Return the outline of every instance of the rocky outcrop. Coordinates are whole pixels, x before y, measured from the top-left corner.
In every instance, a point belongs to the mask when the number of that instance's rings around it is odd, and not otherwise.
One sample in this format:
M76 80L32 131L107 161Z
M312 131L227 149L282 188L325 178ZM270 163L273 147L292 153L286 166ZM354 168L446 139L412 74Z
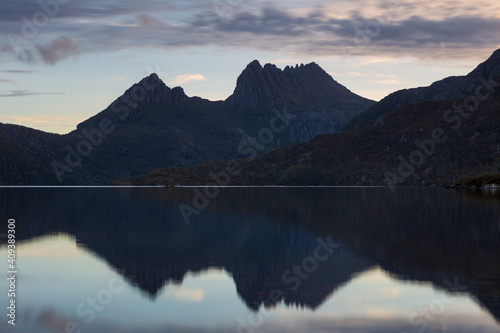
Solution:
M239 77L233 94L224 102L240 113L254 115L262 115L269 114L272 109L287 109L292 115L291 120L286 129L289 143L295 143L307 141L319 135L337 132L354 116L375 103L355 94L334 80L331 76L315 63L297 65L293 67L287 66L282 70L271 64L262 65L256 60L249 64Z
M249 64L239 77L233 94L225 101L231 106L235 106L238 110L267 111L273 108L280 108L294 106L298 107L332 111L340 114L345 113L359 112L372 105L373 101L358 96L337 82L318 65L314 62L306 65L302 64L294 67L287 66L282 70L271 64L266 64L264 67L256 60Z
M123 99L134 100L142 104L158 104L164 107L175 108L187 102L188 97L184 92L183 88L180 87L170 88L158 77L156 73L153 73L136 84L126 91L121 98Z

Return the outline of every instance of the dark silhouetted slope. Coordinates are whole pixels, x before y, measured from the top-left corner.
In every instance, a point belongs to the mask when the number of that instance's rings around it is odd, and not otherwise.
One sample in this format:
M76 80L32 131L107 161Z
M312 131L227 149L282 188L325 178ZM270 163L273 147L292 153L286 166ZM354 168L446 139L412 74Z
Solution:
M464 98L475 94L475 89L483 85L492 77L500 77L500 49L493 53L491 57L466 76L459 76L449 77L434 83L430 86L410 89L400 90L389 95L365 111L352 118L343 129L350 130L371 122L376 120L383 115L393 111L398 108L407 105L427 101L441 101Z

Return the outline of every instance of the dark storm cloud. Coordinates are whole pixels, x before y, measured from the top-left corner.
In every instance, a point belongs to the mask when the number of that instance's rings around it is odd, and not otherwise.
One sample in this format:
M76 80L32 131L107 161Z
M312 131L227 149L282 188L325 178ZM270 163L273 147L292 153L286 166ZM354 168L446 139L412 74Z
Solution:
M446 19L439 21L427 20L421 17L412 17L396 25L390 25L383 29L378 39L386 41L388 45L392 44L397 45L402 42L410 43L417 47L429 41L474 45L495 45L499 42L498 31L500 31L500 20L491 18L475 17L455 17Z
M264 8L260 13L248 12L240 12L228 18L222 19L214 13L208 12L194 16L182 26L170 27L169 31L164 30L146 35L139 34L135 40L139 44L173 47L180 47L214 45L224 47L250 47L271 51L279 51L306 52L310 54L325 54L340 55L344 51L338 46L347 45L356 49L352 54L368 54L372 55L387 54L404 54L419 57L434 56L435 49L429 48L429 44L441 44L450 49L463 50L464 56L480 49L494 49L500 42L500 20L492 18L476 16L459 16L436 20L415 16L393 22L385 18L370 18L352 12L351 17L342 19L328 18L317 13L303 16L299 16L272 8ZM103 36L112 36L105 43L120 43L120 29L113 27L103 27ZM138 33L133 29L129 29L126 35Z
M205 31L211 31L206 36L216 36L211 40L207 38L207 43L216 44L222 34L227 37L232 35L236 37L242 34L251 35L249 40L241 39L243 45L247 41L257 44L253 46L268 48L290 45L290 43L303 46L309 50L314 50L315 47L333 46L341 42L357 45L360 39L370 39L375 49L379 43L385 48L392 48L394 52L400 53L404 49L420 49L430 42L439 43L449 43L458 47L483 46L492 47L499 43L500 20L486 17L451 17L438 21L416 16L404 20L392 22L389 20L365 18L355 13L348 19L333 19L318 15L300 17L281 11L269 9L264 9L261 15L249 13L241 13L228 20L220 20L214 16L199 17L190 23L190 28L195 32L197 27L203 27ZM268 46L251 37L260 37L278 36L286 38L281 43L276 39Z

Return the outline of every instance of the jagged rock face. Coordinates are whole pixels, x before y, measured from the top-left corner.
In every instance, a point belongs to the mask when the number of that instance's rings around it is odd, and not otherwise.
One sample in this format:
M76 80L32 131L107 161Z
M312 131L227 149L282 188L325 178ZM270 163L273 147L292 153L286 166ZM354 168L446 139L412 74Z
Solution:
M442 101L454 99L464 98L475 94L475 89L480 86L484 86L488 80L493 79L500 78L500 50L496 50L490 58L479 66L466 76L459 76L449 77L434 83L430 86L410 89L400 90L389 95L365 111L355 116L345 125L344 130L348 130L359 127L363 125L376 120L383 115L393 111L402 106L428 101Z
M374 102L361 97L353 93L337 82L316 63L297 65L293 67L287 66L282 70L271 64L266 64L264 67L256 60L249 64L239 77L233 94L224 102L230 107L243 114L269 114L272 109L287 110L292 112L291 120L286 129L288 143L295 143L307 141L319 135L337 132L354 116L371 106Z
M266 111L273 108L281 108L285 106L294 106L324 109L334 109L338 112L360 111L368 107L372 102L353 93L338 83L319 66L315 63L291 67L287 66L283 71L270 63L263 66L256 60L249 64L239 77L233 94L225 101L230 105L240 110L255 110Z
M186 102L188 98L181 87L176 87L172 89L165 85L165 83L154 73L153 73L136 84L126 91L122 99L127 97L144 104L161 104L162 106L175 108L181 104Z
M318 135L338 131L352 116L373 103L352 93L346 88L336 82L316 64L288 67L282 70L273 65L262 66L255 60L243 72L238 80L237 93L224 102L213 102L196 97L188 97L181 87L169 88L155 73L148 76L128 89L105 110L78 125L77 130L69 135L73 141L72 147L87 139L81 133L94 133L104 119L113 125L114 131L102 140L104 144L94 148L91 156L86 158L83 173L98 172L103 174L102 179L121 179L135 176L150 170L166 166L189 166L209 160L222 160L245 157L239 149L248 139L258 137L259 131L270 126L269 121L273 117L272 108L292 108L286 130L276 134L273 141L257 152L264 153L278 147L311 139ZM237 112L241 110L256 110L260 117L247 117L255 113ZM64 148L62 154L53 158L58 161L64 160ZM79 175L73 182L83 182ZM69 177L76 177L77 173L72 173ZM94 181L85 178L85 183Z

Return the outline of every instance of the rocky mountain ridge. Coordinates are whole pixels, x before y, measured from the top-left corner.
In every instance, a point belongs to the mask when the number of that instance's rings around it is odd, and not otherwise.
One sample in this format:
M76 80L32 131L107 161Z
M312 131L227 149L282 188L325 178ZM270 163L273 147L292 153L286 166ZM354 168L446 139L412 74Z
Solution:
M0 170L0 183L6 185L96 185L119 179L137 176L152 169L167 166L190 166L208 160L224 160L241 157L243 152L253 148L257 155L286 145L309 140L318 135L338 131L348 119L374 103L354 94L336 82L316 64L288 67L283 70L267 63L263 69L258 61L253 61L240 76L234 94L225 101L211 101L197 97L188 97L181 87L170 88L155 74L150 75L128 89L106 109L78 125L76 130L66 135L53 135L19 126L4 124L0 127L0 151L3 164Z
M253 159L241 159L229 162L204 163L188 169L176 168L164 168L152 171L140 177L121 181L116 184L206 185L214 182L213 174L227 174L227 165L239 165L238 173L233 173L225 185L295 185L396 186L449 186L464 178L487 173L497 173L500 162L500 133L498 129L500 118L500 75L491 62L489 67L494 70L487 81L475 88L472 94L467 97L442 101L429 101L406 105L379 117L376 121L346 132L323 135L307 142L285 147Z
M249 64L239 77L234 92L226 101L229 105L234 106L241 110L263 110L277 108L299 106L314 108L320 110L332 108L342 113L356 112L361 109L365 109L374 102L367 99L361 98L337 82L316 63L297 65L293 67L287 66L282 70L271 64L262 65L256 60Z

